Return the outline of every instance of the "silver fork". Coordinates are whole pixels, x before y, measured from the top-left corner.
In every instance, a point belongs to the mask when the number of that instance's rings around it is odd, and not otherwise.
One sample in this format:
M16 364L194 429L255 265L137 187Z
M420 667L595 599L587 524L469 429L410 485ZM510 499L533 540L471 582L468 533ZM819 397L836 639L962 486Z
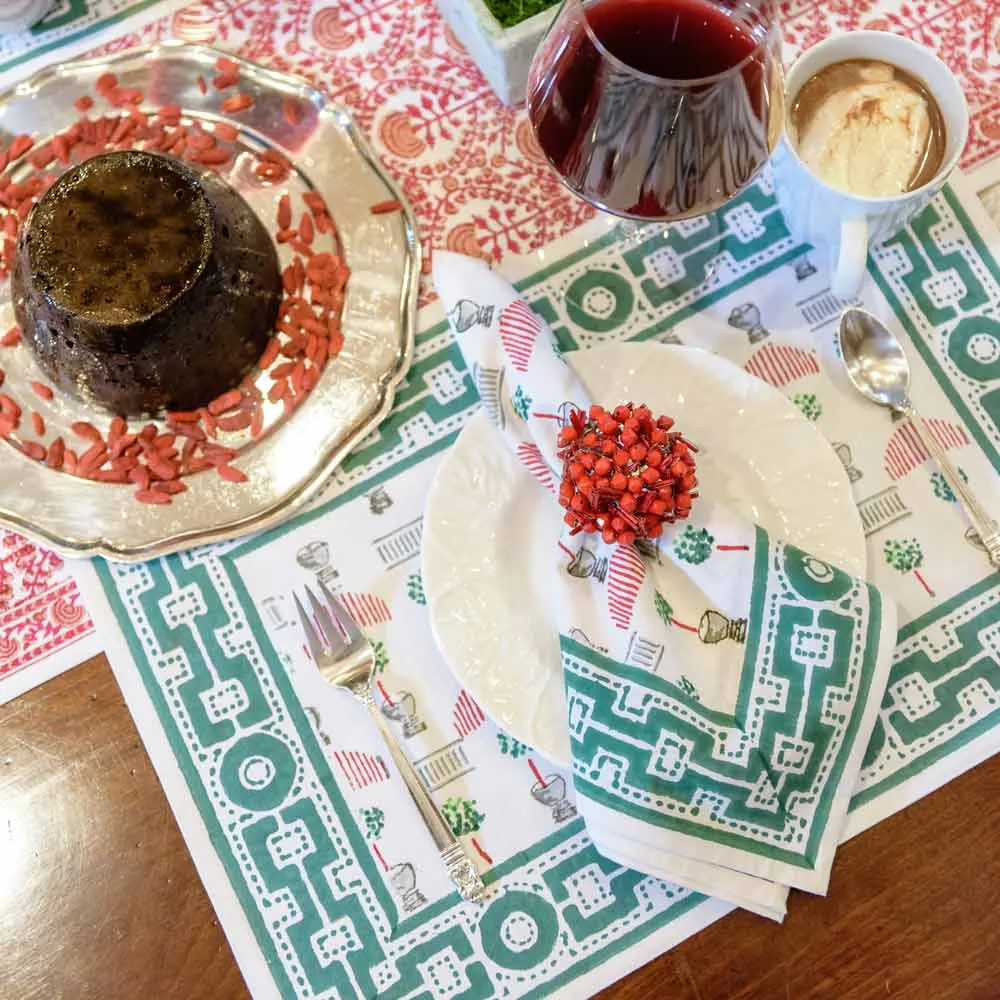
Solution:
M293 595L311 653L327 683L348 691L364 704L374 719L394 761L437 847L450 876L462 897L480 904L485 900L485 886L475 865L453 833L384 719L374 698L372 687L376 659L371 645L339 599L320 581L319 585L325 599L324 605L307 586L306 593L313 618L308 615L297 594Z

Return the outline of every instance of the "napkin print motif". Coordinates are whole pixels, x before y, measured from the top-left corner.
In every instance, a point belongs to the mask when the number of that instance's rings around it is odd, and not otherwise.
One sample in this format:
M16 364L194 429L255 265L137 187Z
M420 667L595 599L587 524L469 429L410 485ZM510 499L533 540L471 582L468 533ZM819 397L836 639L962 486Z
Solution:
M566 572L556 595L575 783L580 810L599 849L636 868L673 877L673 856L734 870L753 883L765 879L823 892L857 768L884 689L894 635L894 615L874 589L770 536L703 496L688 521L667 528L645 562L635 547L607 546L597 537L563 533L552 545ZM440 252L435 255L435 282L446 307L462 292L496 308L491 320L466 327L456 338L468 365L504 370L504 437L535 478L554 487L562 474L555 441L570 405L589 406L588 395L556 351L537 349L553 335L507 283L481 262ZM591 567L606 566L606 573L580 572L584 547ZM599 399L610 408L626 400Z
M525 302L518 299L504 308L500 318L500 339L506 354L516 371L523 374L528 371L529 364L534 346L542 330L541 321Z
M611 619L618 629L627 629L631 623L634 609L646 575L643 561L634 547L614 546L609 558L606 589L608 610Z
M554 473L547 463L538 446L530 442L519 442L515 450L517 456L529 473L549 492L555 494L558 488Z

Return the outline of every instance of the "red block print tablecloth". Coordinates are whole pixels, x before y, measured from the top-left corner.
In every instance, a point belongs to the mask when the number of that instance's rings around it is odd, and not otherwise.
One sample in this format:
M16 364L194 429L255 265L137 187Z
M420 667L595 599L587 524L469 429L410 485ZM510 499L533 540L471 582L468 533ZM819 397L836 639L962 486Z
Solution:
M165 16L130 32L128 19L107 30L123 32L99 51L111 52L169 37L214 44L270 66L299 74L351 109L371 136L388 169L400 179L418 213L426 246L482 254L494 260L542 247L588 220L593 211L563 190L543 161L522 111L506 108L496 99L471 59L439 17L432 0L344 0L335 4L317 0L210 0L170 13L176 5L164 0ZM787 59L832 32L872 27L902 33L937 50L963 81L973 124L962 167L978 168L1000 152L1000 10L994 0L937 0L913 4L892 0L790 0L783 5ZM100 643L59 558L20 536L0 531L0 702L84 657ZM87 0L87 8L120 7L120 0ZM58 61L58 47L45 56Z

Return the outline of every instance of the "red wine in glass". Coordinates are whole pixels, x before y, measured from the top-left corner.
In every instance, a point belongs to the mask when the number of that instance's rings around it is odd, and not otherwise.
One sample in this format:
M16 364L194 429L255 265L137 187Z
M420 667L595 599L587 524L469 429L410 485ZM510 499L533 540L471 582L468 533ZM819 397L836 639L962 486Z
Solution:
M603 210L631 218L652 221L678 220L710 211L731 199L753 179L778 140L783 112L779 30L770 10L758 4L704 0L565 0L533 60L528 83L528 112L540 147L571 190Z

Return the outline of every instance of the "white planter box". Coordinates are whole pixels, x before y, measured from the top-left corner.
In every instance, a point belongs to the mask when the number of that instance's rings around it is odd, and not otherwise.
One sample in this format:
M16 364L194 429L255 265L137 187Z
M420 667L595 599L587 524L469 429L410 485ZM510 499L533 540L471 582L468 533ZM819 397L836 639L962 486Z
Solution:
M524 100L529 67L536 48L558 9L558 3L511 28L503 28L490 12L482 0L437 0L437 4L444 19L481 69L490 84L504 103L514 105Z

